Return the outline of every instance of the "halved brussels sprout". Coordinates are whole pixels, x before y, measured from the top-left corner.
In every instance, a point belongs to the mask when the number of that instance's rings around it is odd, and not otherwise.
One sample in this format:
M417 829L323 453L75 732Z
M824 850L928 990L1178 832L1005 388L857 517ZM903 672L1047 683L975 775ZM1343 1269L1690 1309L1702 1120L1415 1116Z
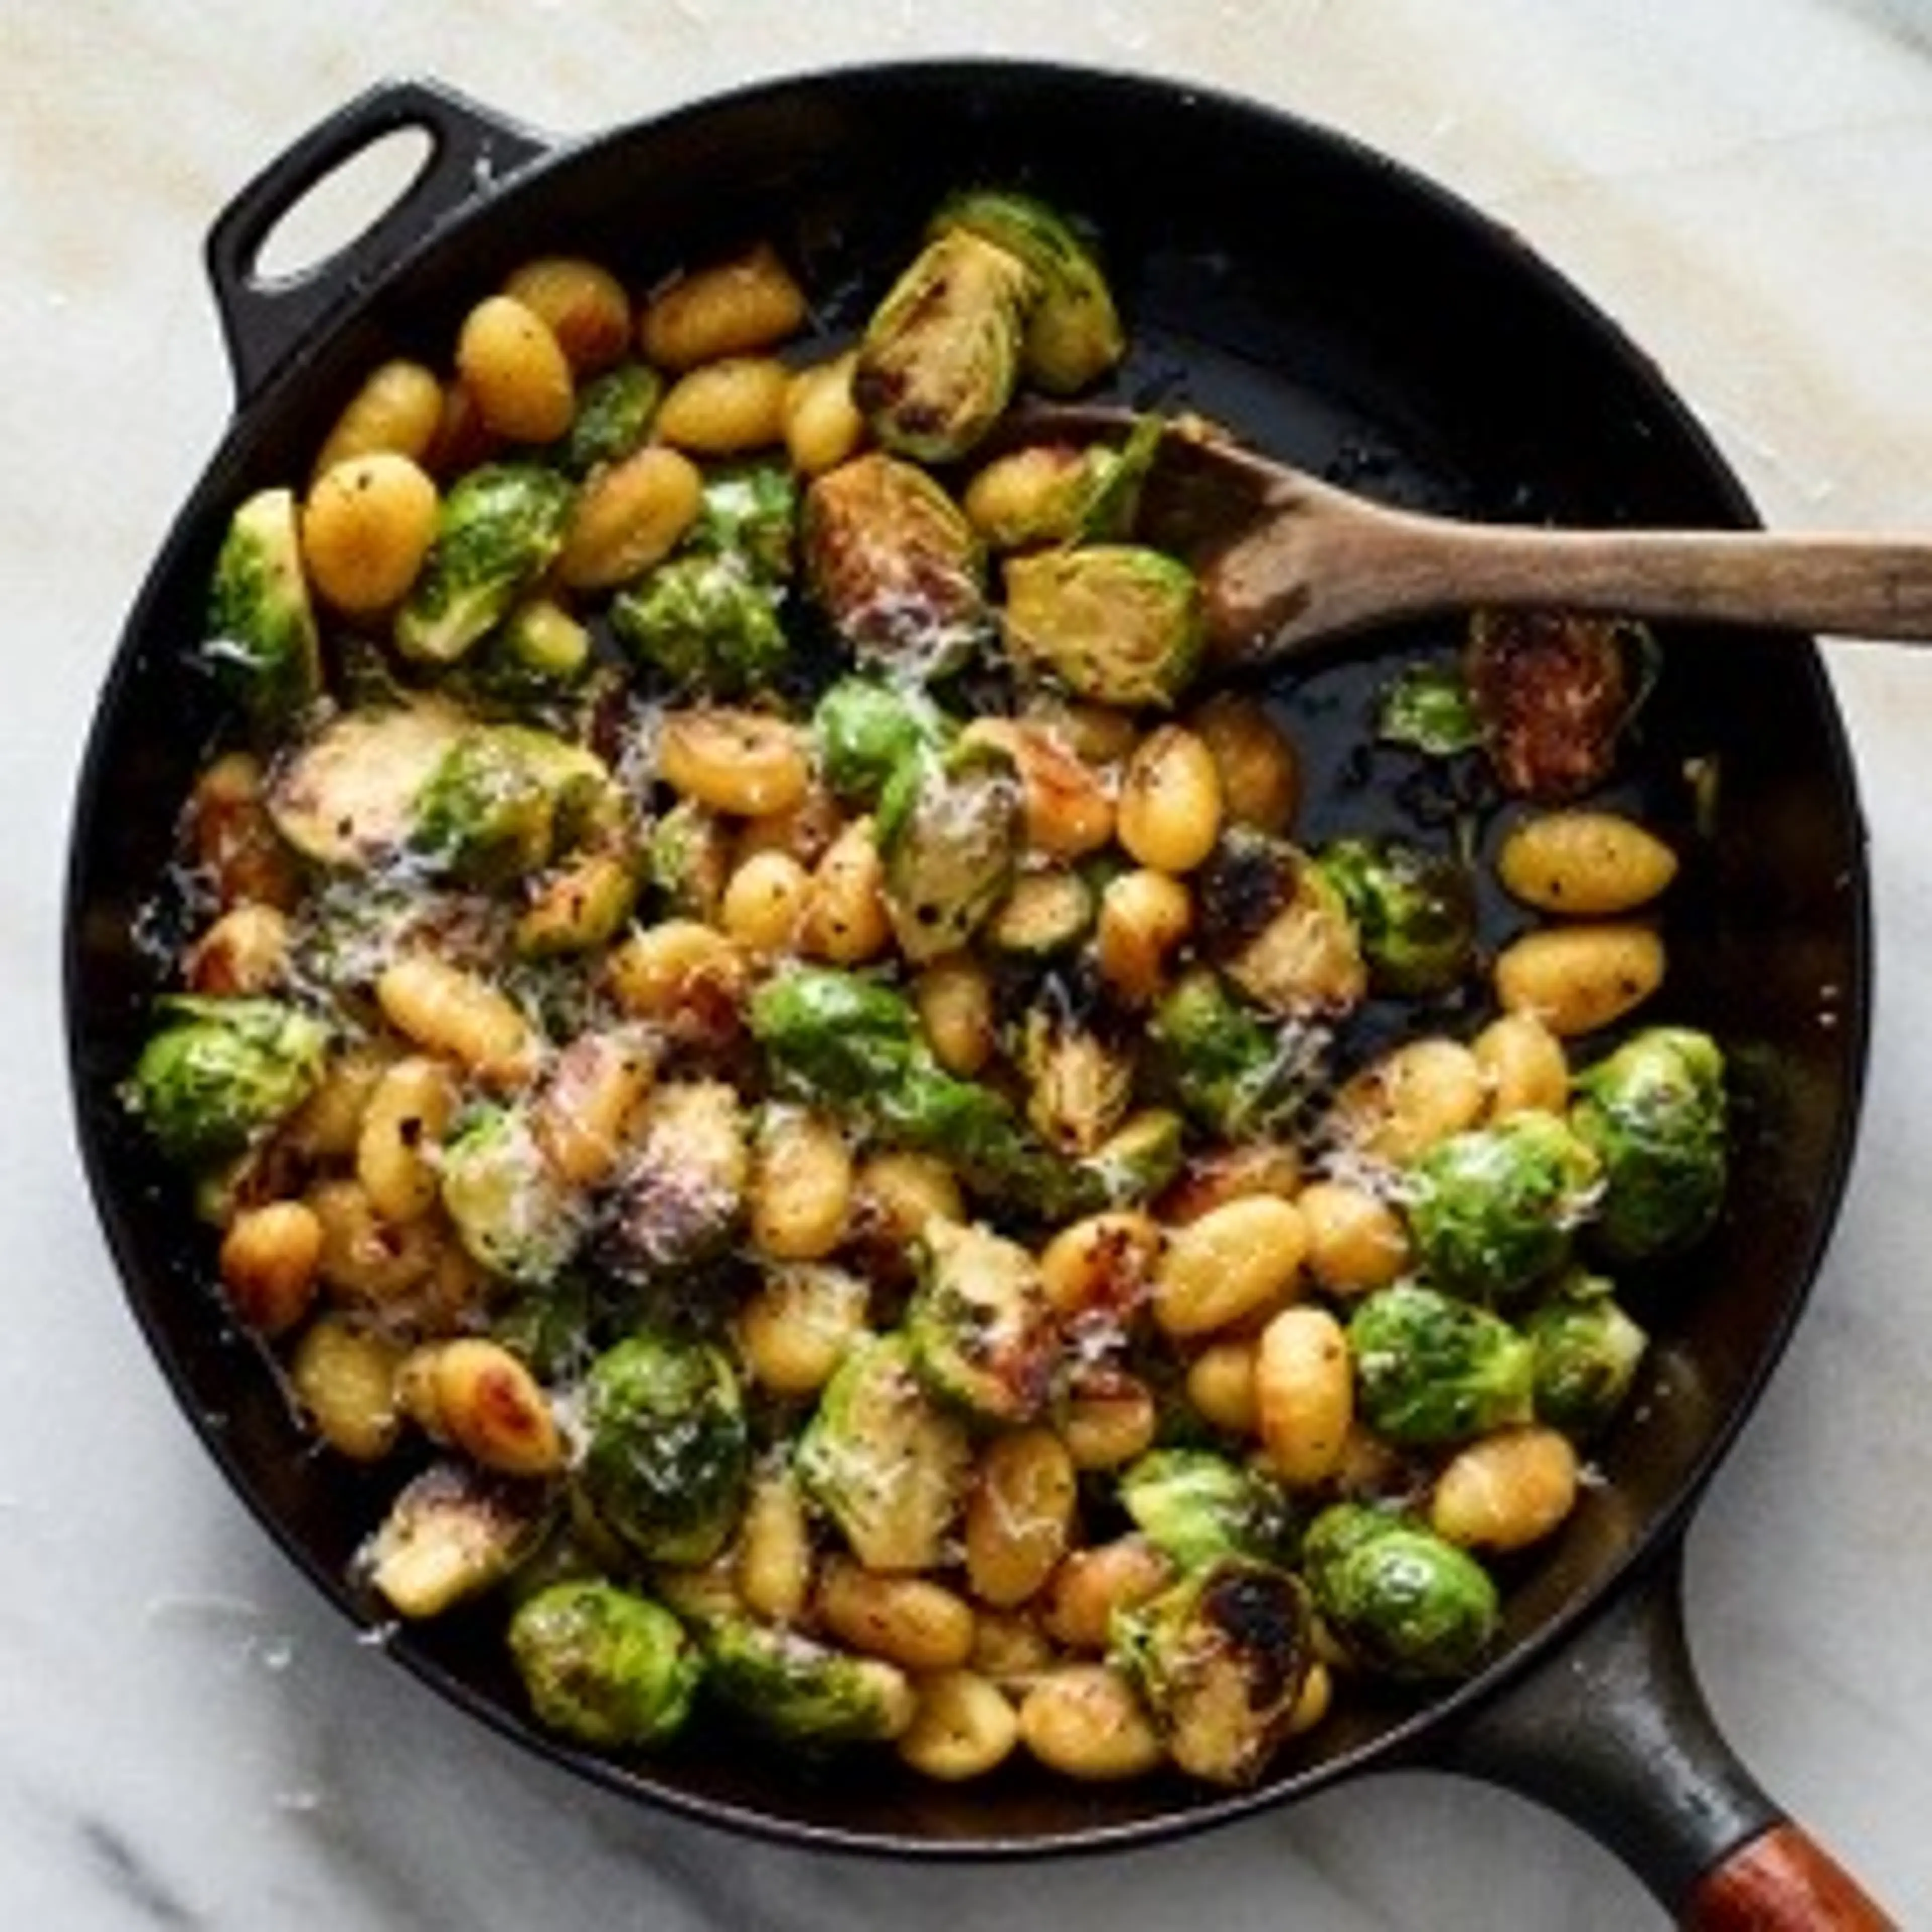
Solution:
M476 1111L440 1150L440 1197L464 1248L482 1265L520 1285L539 1286L553 1282L575 1250L584 1229L580 1204L545 1159L523 1108L499 1106Z
M1136 1062L1131 1044L1116 1028L1108 1029L1076 1015L1065 1000L1048 996L1030 1004L1022 1024L1018 1063L1028 1082L1027 1118L1047 1144L1064 1155L1078 1157L1094 1156L1124 1120L1132 1100Z
M944 751L956 733L952 724L919 688L853 675L841 679L825 691L812 713L812 733L820 771L826 783L840 799L868 808L874 806L894 772L918 752Z
M989 639L993 626L985 590L983 550L970 523L939 483L916 466L877 451L860 455L817 477L806 491L800 537L807 587L833 626L861 661L908 683L938 680L962 668Z
M1474 960L1477 936L1474 885L1466 867L1450 857L1402 839L1348 838L1332 842L1316 855L1322 873L1340 891L1356 931L1373 992L1408 998L1445 992L1456 986L1468 973Z
M206 637L201 653L219 682L260 728L284 732L320 695L322 680L319 633L302 562L297 504L291 490L272 488L250 496L234 512L215 563L210 588Z
M1142 1533L1184 1570L1230 1556L1274 1564L1291 1561L1295 1552L1298 1526L1294 1503L1286 1490L1268 1474L1210 1450L1174 1447L1151 1450L1131 1462L1119 1477L1118 1500Z
M1026 314L1022 352L1022 373L1040 387L1057 394L1070 394L1088 386L1122 360L1126 346L1124 328L1096 255L1064 215L1036 197L1013 191L981 189L958 193L943 202L931 226L936 234L964 229L1006 250L1026 265L1033 277L1036 293Z
M1204 637L1201 590L1194 572L1178 560L1150 548L1124 543L1098 543L1011 556L1004 565L1005 634L1008 652L1018 669L1054 680L1082 698L1126 707L1172 708L1199 668Z
M442 1461L433 1464L403 1486L363 1553L362 1562L371 1586L398 1615L413 1619L431 1618L496 1586L540 1547L554 1514L554 1494L547 1484L496 1474L469 1462Z
M1186 971L1155 1006L1148 1030L1153 1075L1168 1094L1203 1128L1222 1138L1238 1141L1270 1133L1292 1119L1306 1102L1322 1076L1316 1037L1295 1027L1268 1023L1234 996L1214 970L1202 965Z
M886 904L901 953L916 966L964 947L1004 898L1013 879L1023 835L1023 795L1015 762L1001 747L973 742L942 756L918 752L902 761L884 789L876 818L876 837L884 866Z
M1366 994L1369 976L1358 935L1342 896L1310 856L1288 842L1244 825L1228 826L1196 878L1202 949L1232 982L1267 1012L1280 1018L1346 1013Z
M713 1621L705 1629L706 1685L709 1693L744 1718L785 1742L805 1746L828 1746L888 1741L904 1732L916 1714L916 1696L904 1672L890 1663L838 1650L798 1632L736 1616Z
M982 1420L1006 1425L1028 1421L1042 1412L1048 1395L1060 1345L1056 1323L1034 1258L1026 1249L980 1226L963 1226L936 1217L928 1222L916 1246L918 1284L905 1321L915 1370L934 1393Z
M830 1518L853 1552L868 1569L919 1572L940 1562L963 1501L972 1462L972 1448L962 1420L936 1400L914 1367L911 1342L896 1335L862 1336L854 1341L826 1388L797 1444L794 1466L812 1501Z
M561 550L575 493L568 478L532 463L484 464L460 476L442 496L436 536L421 572L395 617L394 640L404 657L433 665L458 662L506 614Z
M1012 252L964 229L956 228L936 236L896 282L870 320L862 337L852 380L853 398L879 443L888 449L929 464L953 461L979 442L1007 406L1018 378L1023 328L1039 284L1029 268Z
M578 394L574 417L559 455L560 464L568 476L581 479L599 466L620 461L643 445L664 390L663 379L655 369L642 362L629 362L607 370L585 383Z
M434 870L472 886L488 887L524 877L542 868L566 845L610 782L608 771L596 754L545 731L520 724L476 724L460 732L431 770L411 805L408 844Z
M1136 1686L1176 1766L1191 1775L1229 1787L1249 1784L1263 1772L1286 1736L1312 1658L1312 1622L1307 1591L1298 1578L1271 1564L1223 1554L1185 1574L1151 1599L1115 1613L1109 1655Z
M734 1088L723 1081L685 1079L660 1082L646 1100L632 1131L631 1150L604 1206L596 1250L598 1262L621 1278L648 1286L672 1283L694 1267L716 1260L728 1251L742 1226L750 1176L749 1138L744 1108Z

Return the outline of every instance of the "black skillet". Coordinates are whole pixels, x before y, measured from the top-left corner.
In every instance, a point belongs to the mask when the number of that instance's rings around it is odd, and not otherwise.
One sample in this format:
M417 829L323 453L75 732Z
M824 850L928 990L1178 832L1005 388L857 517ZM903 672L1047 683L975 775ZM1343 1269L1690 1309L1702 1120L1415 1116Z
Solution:
M156 980L138 916L169 853L170 820L218 720L186 658L226 512L250 488L292 478L364 371L398 352L443 363L460 311L527 256L570 249L609 260L639 285L748 237L769 236L800 268L834 332L862 313L944 190L976 181L1030 187L1096 224L1137 344L1120 396L1202 408L1281 456L1395 500L1484 518L1716 526L1754 521L1741 488L1649 362L1515 238L1378 155L1279 114L1154 80L1024 64L953 63L841 71L764 86L562 148L432 86L383 86L322 122L244 189L214 227L208 256L240 398L232 429L174 527L134 609L102 698L77 800L69 887L67 1011L80 1144L130 1304L193 1424L244 1501L327 1595L366 1622L344 1568L382 1508L385 1490L308 1448L256 1352L219 1316L206 1237L116 1105ZM758 1754L711 1748L622 1766L574 1751L532 1728L487 1621L460 1618L393 1636L392 1653L454 1701L523 1744L602 1784L712 1823L812 1846L946 1857L1106 1850L1203 1828L1374 1768L1429 1764L1505 1784L1562 1811L1623 1856L1680 1923L1702 1927L1871 1927L1884 1918L1758 1786L1715 1732L1690 1671L1681 1628L1678 1551L1688 1513L1778 1358L1819 1266L1850 1162L1867 1046L1870 956L1863 836L1842 728L1813 645L1790 634L1676 632L1630 752L1631 801L1676 833L1689 858L1672 904L1672 972L1657 1014L1711 1026L1728 1046L1739 1122L1734 1205L1706 1250L1634 1288L1657 1340L1646 1396L1600 1452L1609 1480L1509 1582L1505 1645L1478 1679L1435 1701L1361 1702L1252 1791L1227 1796L1165 1782L1088 1789L1017 1769L962 1790L914 1783L888 1763L809 1778ZM1442 632L1394 634L1276 685L1316 774L1307 836L1367 812L1427 809L1430 782L1408 754L1360 752L1370 690L1397 664L1446 641ZM270 280L259 264L279 220L341 165L399 130L428 136L430 157L397 204L346 250L296 279Z

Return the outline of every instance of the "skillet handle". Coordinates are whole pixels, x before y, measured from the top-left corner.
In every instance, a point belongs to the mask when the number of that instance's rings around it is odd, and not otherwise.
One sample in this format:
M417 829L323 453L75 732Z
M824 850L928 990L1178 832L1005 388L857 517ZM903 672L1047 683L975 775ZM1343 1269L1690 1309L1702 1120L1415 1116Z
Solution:
M1896 1932L1896 1922L1764 1792L1718 1730L1694 1672L1682 1622L1682 1549L1674 1539L1558 1652L1457 1728L1438 1754L1442 1767L1506 1787L1560 1813L1619 1856L1672 1914L1682 1932Z
M247 404L307 336L346 298L360 293L452 214L484 196L548 150L549 143L435 82L410 80L381 83L343 106L308 131L244 187L214 220L204 252L240 403ZM426 134L431 144L427 160L397 200L355 239L310 267L284 278L266 278L260 271L261 251L281 220L333 172L388 136L409 130Z

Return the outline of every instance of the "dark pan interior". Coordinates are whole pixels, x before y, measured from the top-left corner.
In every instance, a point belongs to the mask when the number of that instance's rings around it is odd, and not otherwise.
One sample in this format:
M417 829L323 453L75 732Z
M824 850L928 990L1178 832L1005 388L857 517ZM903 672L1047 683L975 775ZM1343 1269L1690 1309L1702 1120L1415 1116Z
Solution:
M82 1148L130 1300L187 1412L247 1502L318 1584L364 1621L343 1573L388 1492L306 1447L255 1348L224 1324L212 1292L211 1244L116 1106L155 977L134 934L169 845L170 820L216 722L184 655L199 631L204 580L228 508L248 489L294 476L362 372L381 356L410 350L441 363L461 309L527 254L572 248L608 259L640 284L745 237L769 236L799 265L834 333L862 314L942 191L976 180L1030 187L1096 223L1138 346L1121 394L1205 409L1280 454L1401 500L1482 516L1695 525L1750 521L1737 485L1648 362L1506 233L1364 151L1276 115L1153 80L992 64L859 70L762 88L561 152L496 189L365 290L244 407L158 560L108 680L79 797L70 882L69 1019ZM1284 1760L1261 1790L1230 1798L1162 1784L1083 1790L1019 1770L959 1791L920 1785L886 1764L810 1768L725 1744L623 1768L578 1756L526 1728L488 1619L461 1619L393 1637L393 1653L494 1724L596 1779L719 1821L812 1841L960 1853L1101 1845L1198 1825L1420 1748L1464 1705L1524 1668L1677 1523L1772 1366L1814 1274L1849 1161L1866 1040L1868 958L1862 836L1841 730L1814 650L1790 636L1676 632L1631 752L1627 790L1687 851L1672 901L1672 974L1654 1013L1711 1026L1730 1049L1740 1122L1733 1206L1708 1248L1636 1289L1658 1340L1652 1389L1600 1455L1606 1475L1558 1539L1513 1575L1506 1652L1483 1679L1442 1704L1368 1704ZM1407 631L1275 686L1315 774L1305 835L1430 802L1405 754L1359 753L1369 693L1394 664L1454 638L1443 626Z

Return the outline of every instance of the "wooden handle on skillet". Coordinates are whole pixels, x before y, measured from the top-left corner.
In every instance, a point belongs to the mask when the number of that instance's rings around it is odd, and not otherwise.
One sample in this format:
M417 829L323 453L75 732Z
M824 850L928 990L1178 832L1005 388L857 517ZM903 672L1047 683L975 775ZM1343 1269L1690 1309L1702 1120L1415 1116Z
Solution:
M1682 1624L1681 1549L1673 1538L1558 1647L1436 1743L1434 1759L1444 1767L1504 1786L1564 1815L1621 1857L1686 1932L1896 1932L1896 1922L1758 1784L1719 1732L1695 1676Z

